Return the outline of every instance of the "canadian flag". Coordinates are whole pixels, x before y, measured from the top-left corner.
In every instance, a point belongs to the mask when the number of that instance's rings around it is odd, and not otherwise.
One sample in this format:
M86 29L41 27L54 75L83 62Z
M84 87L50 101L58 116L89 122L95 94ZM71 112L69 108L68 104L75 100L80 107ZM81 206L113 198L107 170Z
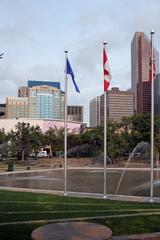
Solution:
M109 67L107 53L105 47L103 50L103 61L104 75L104 91L107 92L108 90L111 78L110 70Z
M152 79L152 58L150 53L149 67L149 81L151 81ZM153 51L153 53L153 81L156 77L156 68L155 55Z

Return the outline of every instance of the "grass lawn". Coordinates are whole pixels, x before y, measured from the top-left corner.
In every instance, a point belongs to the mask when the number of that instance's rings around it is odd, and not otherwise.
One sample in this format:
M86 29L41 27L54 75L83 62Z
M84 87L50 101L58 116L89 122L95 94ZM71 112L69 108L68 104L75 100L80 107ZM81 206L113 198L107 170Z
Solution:
M0 239L9 240L16 240L18 239L29 240L32 230L39 226L46 224L48 221L51 222L57 219L59 220L66 219L76 219L81 218L88 221L100 223L106 225L112 229L114 235L132 234L137 233L156 232L160 231L159 221L160 223L160 204L150 203L123 202L100 199L82 198L68 197L52 195L31 193L0 191ZM20 223L20 221L26 221L26 223ZM12 224L13 222L17 222L16 224ZM37 222L42 219L42 222ZM32 223L28 221L35 221Z

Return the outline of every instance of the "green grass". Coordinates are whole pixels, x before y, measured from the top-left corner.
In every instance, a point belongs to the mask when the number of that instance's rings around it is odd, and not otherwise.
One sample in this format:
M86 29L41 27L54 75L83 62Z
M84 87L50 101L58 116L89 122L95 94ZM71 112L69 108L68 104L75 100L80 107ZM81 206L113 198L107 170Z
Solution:
M83 218L83 220L100 223L106 225L112 229L114 235L118 235L140 233L153 232L160 231L159 223L160 221L160 215L156 215L160 210L160 204L150 203L125 202L119 201L113 201L101 199L79 198L42 194L28 193L4 191L0 191L0 223L7 223L23 221L33 221L44 220L44 223L38 223L16 224L14 225L10 224L6 226L0 226L0 239L10 240L25 239L30 239L30 237L32 230L41 225L46 224L50 220L56 220L75 218ZM135 213L143 214L141 213L150 213L150 216L130 216ZM85 219L88 217L97 218L95 219ZM127 217L123 217L124 214L130 214ZM116 215L122 215L122 217L114 216Z
M0 227L0 239L3 240L16 240L20 239L23 240L31 240L31 232L36 228L40 226L40 224L22 224L20 225L16 225L18 226L13 225Z
M98 223L106 225L113 230L113 235L126 235L132 234L143 233L160 232L160 227L158 223L160 222L160 216L141 216L137 217L127 217L122 219L122 218L107 219L95 221Z

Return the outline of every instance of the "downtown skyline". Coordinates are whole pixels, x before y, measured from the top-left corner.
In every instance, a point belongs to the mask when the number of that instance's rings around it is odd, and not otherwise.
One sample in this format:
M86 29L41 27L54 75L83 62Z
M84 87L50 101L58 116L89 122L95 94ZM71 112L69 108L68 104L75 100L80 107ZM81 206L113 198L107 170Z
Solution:
M158 26L160 18L160 4L159 0L147 1L142 0L138 2L124 1L107 1L101 0L75 1L60 1L58 2L37 0L33 1L17 0L1 0L1 17L0 27L1 31L0 46L0 51L5 53L3 58L0 62L0 79L1 83L0 94L0 102L4 103L7 96L16 96L18 87L26 85L27 79L42 80L60 81L63 90L64 88L64 70L65 60L64 49L68 49L68 56L74 72L76 81L80 89L81 94L76 94L69 75L68 98L69 104L84 105L84 122L88 123L89 115L89 101L96 96L103 94L103 65L102 61L103 41L106 39L108 43L107 49L112 77L110 87L120 87L121 90L125 90L131 87L131 52L130 48L132 39L136 31L143 31L149 38L152 27L155 31L155 37L154 44L158 51L160 51L160 31Z

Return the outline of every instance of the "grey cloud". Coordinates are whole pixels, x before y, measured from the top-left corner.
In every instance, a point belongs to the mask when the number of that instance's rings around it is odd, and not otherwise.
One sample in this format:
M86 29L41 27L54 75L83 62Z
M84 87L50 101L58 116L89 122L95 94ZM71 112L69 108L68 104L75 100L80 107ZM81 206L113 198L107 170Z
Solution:
M20 24L21 25L0 27L1 37L1 41L4 41L6 46L6 44L14 44L19 45L22 40L24 45L24 42L29 40L30 41L35 41L33 34L30 28L26 26L24 29L24 26Z
M116 73L115 72L113 80L111 82L111 87L114 87L115 86L120 88L120 90L126 90L130 88L131 88L131 78L130 74L131 75L130 71L125 71L127 72L121 71L120 73L120 71Z
M62 79L61 74L55 74L56 72L60 73L60 69L58 69L58 67L51 65L43 65L45 66L40 65L36 65L29 69L21 69L21 71L13 64L8 64L4 65L0 65L0 73L1 71L0 78L1 87L0 90L0 101L4 102L7 95L8 96L17 96L17 91L18 87L22 86L26 86L28 78L29 79L45 80L60 81L61 83Z
M30 69L28 69L29 75L30 78L35 79L45 80L45 79L56 81L61 78L61 68L58 66L49 64L47 65L36 65L34 66Z
M2 63L1 62L0 70L1 74L0 75L0 81L1 85L0 92L0 101L5 102L6 97L9 96L17 96L17 90L19 86L24 85L23 83L24 81L24 74L17 69L16 66L10 64L2 65Z
M4 80L2 86L1 84L0 97L0 101L5 103L7 95L8 96L16 96L15 93L17 93L17 86L13 81L8 79L9 80Z

